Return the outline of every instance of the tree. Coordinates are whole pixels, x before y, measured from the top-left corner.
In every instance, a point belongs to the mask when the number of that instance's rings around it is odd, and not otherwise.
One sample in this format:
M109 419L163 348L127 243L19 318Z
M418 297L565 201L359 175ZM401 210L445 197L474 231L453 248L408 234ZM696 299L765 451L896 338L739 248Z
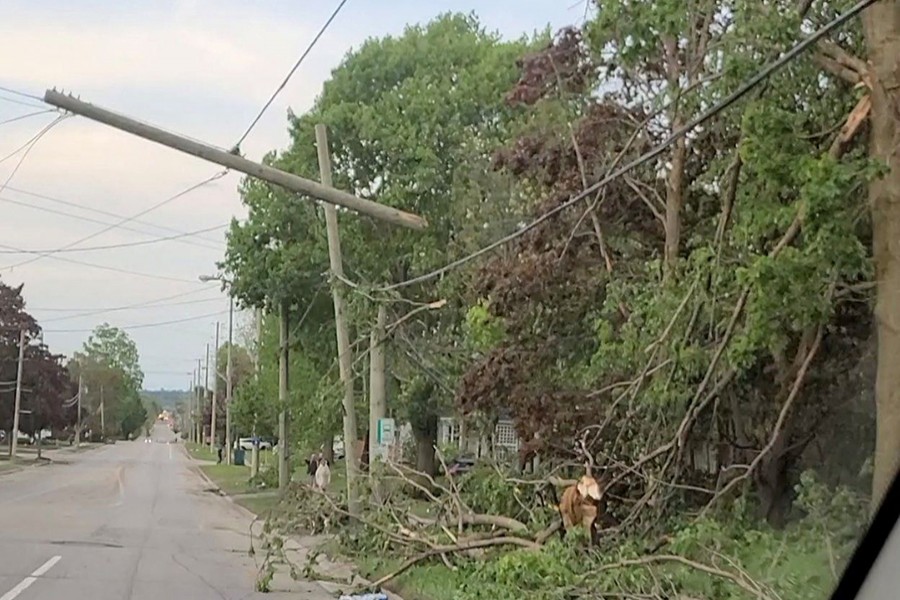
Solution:
M435 267L445 260L447 248L463 244L462 233L482 222L484 191L492 187L487 163L491 152L510 128L511 111L502 101L503 92L516 80L515 60L528 46L528 41L504 42L495 34L486 32L475 17L445 13L424 26L409 26L401 36L367 40L359 49L348 54L329 80L311 112L291 119L292 144L282 161L295 172L310 175L316 174L315 124L327 124L332 151L335 184L363 197L374 197L381 203L421 214L430 222L428 231L414 235L358 215L341 221L341 238L347 272L365 282L396 283ZM362 338L374 320L376 307L357 297L352 307L355 327ZM424 316L426 336L433 338L436 331L449 331L462 315L447 310L442 316ZM416 412L427 422L435 422L450 404L433 402L418 393L409 397L424 402ZM432 301L439 288L431 283L405 291L408 299ZM422 448L435 444L436 427L417 428ZM406 351L392 353L394 369L406 370L396 362L409 360ZM404 335L415 344L422 329L408 329ZM500 194L487 200L507 205L510 200Z
M900 336L896 315L900 314L900 259L895 246L900 236L900 161L896 150L900 133L900 117L896 114L900 102L900 92L896 84L898 61L900 54L900 1L891 0L875 4L866 10L863 20L871 72L867 73L872 79L870 156L886 168L886 174L869 184L869 201L872 208L873 248L875 267L875 279L878 283L875 308L878 342L878 367L876 385L878 424L872 499L874 511L900 468L900 372L897 368L897 360L900 355Z
M22 292L23 286L11 287L0 281L0 400L0 429L11 431L13 423L13 409L18 362L19 330L24 328L26 332L26 343L22 376L22 394L21 410L31 412L23 414L19 424L20 431L31 435L48 427L61 428L72 423L76 412L66 403L74 397L75 391L66 368L62 365L62 357L51 353L41 339L41 329L36 320L26 311Z
M125 331L104 323L97 327L85 342L81 351L74 354L69 366L75 381L81 376L84 394L82 401L83 420L92 430L99 431L101 426L101 397L102 401L102 414L108 433L117 434L124 438L136 433L144 424L148 417L140 392L143 381L143 373L140 368L138 349Z

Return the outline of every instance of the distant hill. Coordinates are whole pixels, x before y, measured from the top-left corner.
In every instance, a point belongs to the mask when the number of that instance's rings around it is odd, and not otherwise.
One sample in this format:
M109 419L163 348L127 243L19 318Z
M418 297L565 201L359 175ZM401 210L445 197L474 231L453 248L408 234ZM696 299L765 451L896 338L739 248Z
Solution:
M155 400L161 408L171 410L175 409L177 402L187 397L187 392L183 390L171 390L161 389L159 390L142 390L141 394L147 398Z

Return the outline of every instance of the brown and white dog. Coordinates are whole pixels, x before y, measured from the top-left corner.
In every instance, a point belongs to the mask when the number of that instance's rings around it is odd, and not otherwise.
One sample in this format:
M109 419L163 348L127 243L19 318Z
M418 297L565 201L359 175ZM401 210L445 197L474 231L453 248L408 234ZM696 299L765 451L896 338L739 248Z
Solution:
M568 530L577 526L582 526L588 531L590 538L590 544L594 544L596 540L596 522L599 516L600 504L605 490L593 476L586 474L580 478L576 484L570 486L565 489L558 507L564 529Z

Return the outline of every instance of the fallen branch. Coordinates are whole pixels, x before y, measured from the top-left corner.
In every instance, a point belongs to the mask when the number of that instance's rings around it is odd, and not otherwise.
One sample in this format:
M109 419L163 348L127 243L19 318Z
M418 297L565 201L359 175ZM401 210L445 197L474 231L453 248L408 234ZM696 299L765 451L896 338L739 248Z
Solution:
M468 542L457 544L438 546L408 559L395 570L364 586L360 586L352 593L359 593L364 590L372 588L378 588L387 582L395 578L413 566L435 555L466 551L481 548L504 545L516 545L531 550L538 550L542 546L532 541L514 537L500 537L481 540L473 540Z
M617 563L602 566L585 575L585 577L602 572L634 566L646 566L656 563L674 562L717 577L731 581L760 600L774 600L772 596L764 592L763 586L746 576L739 573L737 574L709 565L704 564L678 555L655 555L634 559L624 560Z
M512 531L521 532L527 531L528 527L523 523L513 518L497 515L466 513L461 515L461 521L466 525L476 525L495 526ZM408 517L413 521L419 524L431 526L441 524L440 520L417 516L409 513Z

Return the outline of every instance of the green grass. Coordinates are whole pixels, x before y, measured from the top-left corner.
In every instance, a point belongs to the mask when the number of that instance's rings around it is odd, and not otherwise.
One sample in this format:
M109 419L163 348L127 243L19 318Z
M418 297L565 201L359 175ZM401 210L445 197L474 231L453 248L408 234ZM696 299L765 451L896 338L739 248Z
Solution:
M200 460L215 461L218 459L217 453L210 450L209 446L190 442L185 443L185 447L192 458Z
M413 567L385 584L384 588L402 597L406 600L453 600L455 590L459 588L461 575L452 571L442 564L426 564ZM360 575L372 581L396 570L404 560L393 558L380 558L375 556L352 558L359 569Z
M277 493L265 492L244 495L234 498L234 501L258 516L265 518L279 505L279 498Z
M240 466L221 464L207 465L199 467L203 472L228 495L243 494L248 493L252 491L249 485L250 470L246 467Z
M259 516L266 516L279 503L279 497L276 490L262 490L251 488L249 484L250 472L249 467L221 464L204 465L199 468L226 494L233 497L234 501Z

